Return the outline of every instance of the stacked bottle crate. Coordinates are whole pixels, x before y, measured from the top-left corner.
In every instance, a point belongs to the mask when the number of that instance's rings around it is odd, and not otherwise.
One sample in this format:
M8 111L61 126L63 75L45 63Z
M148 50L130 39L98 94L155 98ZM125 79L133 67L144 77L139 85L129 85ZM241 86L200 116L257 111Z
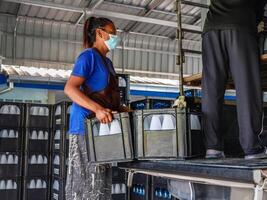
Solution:
M130 103L130 105L131 109L136 110L140 110L149 109L149 99L144 99L142 100L134 101Z
M0 105L0 200L15 200L20 199L21 193L21 187L22 179L21 181L22 171L22 150L23 136L23 132L22 125L23 127L24 108L23 104L5 102L1 102Z
M160 109L167 108L171 108L174 102L173 100L157 99L150 99L150 108L153 109Z
M127 74L117 74L118 83L120 94L120 99L122 104L127 105L129 104L130 98L130 76Z
M131 109L136 110L152 109L156 109L171 108L174 102L173 100L163 99L153 99L147 98L149 99L145 99L131 102L130 107L131 105Z
M67 133L69 124L69 115L71 107L71 102L61 102L54 105L53 110L53 123L52 146L52 161L51 165L52 167L51 171L52 175L52 179L51 184L52 184L51 193L51 200L65 200L65 188L68 160L69 138Z
M31 104L26 104L26 113L25 136L24 154L23 187L23 200L44 200L48 199L50 190L50 170L51 134L51 106L47 105Z
M157 177L152 177L152 183L151 192L152 200L173 200L175 199L168 190L168 180L163 178Z
M130 188L129 197L128 199L135 200L146 200L151 199L150 187L151 181L151 176L146 175L142 174L135 174L133 177L132 187Z
M127 196L126 176L125 170L120 169L117 167L112 167L112 200L125 200Z

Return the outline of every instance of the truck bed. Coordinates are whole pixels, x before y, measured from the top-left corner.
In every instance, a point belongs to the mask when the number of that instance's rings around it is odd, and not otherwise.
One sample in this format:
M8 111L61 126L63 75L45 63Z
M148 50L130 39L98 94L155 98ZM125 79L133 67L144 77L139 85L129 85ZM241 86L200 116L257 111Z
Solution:
M267 174L267 159L259 160L245 160L243 159L234 158L230 159L210 160L201 159L189 160L175 160L153 161L138 161L123 163L118 164L119 167L125 169L136 171L143 171L159 173L168 174L175 174L179 175L200 177L212 179L236 181L240 182L249 183L258 183L262 181L262 174Z

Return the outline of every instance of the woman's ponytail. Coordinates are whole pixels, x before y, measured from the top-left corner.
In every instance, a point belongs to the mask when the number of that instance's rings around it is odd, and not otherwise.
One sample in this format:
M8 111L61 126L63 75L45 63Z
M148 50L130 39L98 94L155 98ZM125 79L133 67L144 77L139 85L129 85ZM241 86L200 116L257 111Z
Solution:
M95 42L95 34L94 25L96 21L96 18L95 17L91 17L87 19L84 24L83 33L83 47L86 48L90 48L92 47L94 42Z

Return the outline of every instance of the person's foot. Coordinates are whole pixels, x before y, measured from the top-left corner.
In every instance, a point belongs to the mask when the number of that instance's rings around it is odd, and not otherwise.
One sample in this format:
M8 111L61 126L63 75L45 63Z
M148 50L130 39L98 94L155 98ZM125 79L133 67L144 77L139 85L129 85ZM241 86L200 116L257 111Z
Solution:
M255 154L246 155L245 158L246 160L257 159L266 159L267 157L267 153L265 149L263 152Z
M220 151L212 149L207 149L205 158L208 159L221 159L225 158L224 152L222 151Z

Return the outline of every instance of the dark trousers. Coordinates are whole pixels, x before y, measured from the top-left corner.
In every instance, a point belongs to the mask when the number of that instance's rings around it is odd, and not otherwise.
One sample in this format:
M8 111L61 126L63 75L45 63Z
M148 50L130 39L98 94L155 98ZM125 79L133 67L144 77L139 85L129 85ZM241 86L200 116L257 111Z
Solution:
M209 31L203 35L202 52L203 50L203 65L202 88L203 95L202 100L203 123L206 139L206 144L208 149L223 150L223 144L221 128L222 121L221 120L225 89L228 78L228 72L231 72L235 85L236 90L239 133L239 139L242 147L246 155L261 152L262 148L258 137L262 130L262 94L260 80L260 73L259 68L260 64L259 57L259 52L257 44L257 38L252 34L236 30L216 30L214 31Z

